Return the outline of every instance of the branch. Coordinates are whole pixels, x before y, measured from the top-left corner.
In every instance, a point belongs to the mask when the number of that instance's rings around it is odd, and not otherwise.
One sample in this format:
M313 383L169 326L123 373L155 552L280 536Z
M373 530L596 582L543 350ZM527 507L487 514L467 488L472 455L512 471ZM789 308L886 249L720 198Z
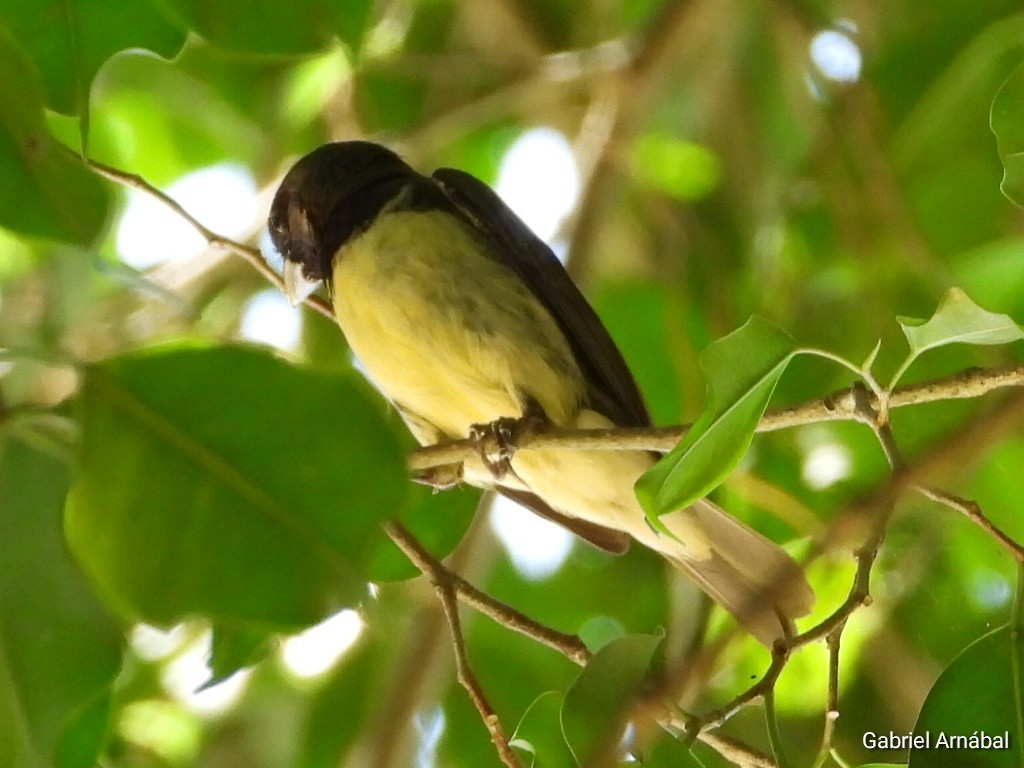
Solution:
M703 743L714 749L722 756L742 768L777 768L777 764L768 757L732 738L712 732L703 732L696 737Z
M282 278L266 262L258 249L243 244L212 231L195 218L176 201L138 175L125 172L103 164L86 157L80 157L86 166L95 173L126 188L136 190L152 197L166 206L178 215L196 230L206 241L210 247L224 249L241 257L273 285L283 292L284 286ZM328 303L315 296L310 296L305 300L305 304L329 319L334 320L334 314Z
M597 84L596 100L599 104L602 121L601 130L591 133L591 140L581 144L579 152L583 181L574 219L568 225L569 252L566 263L574 277L585 275L589 268L599 225L603 221L605 205L611 193L611 186L621 169L615 156L617 148L625 144L642 123L648 113L647 105L657 79L669 62L678 65L682 52L688 48L689 39L684 37L694 4L691 0L664 0L637 40L634 54L626 67L620 67L608 81ZM580 132L586 136L585 124Z
M559 450L626 450L668 452L685 436L691 425L655 428L621 428L594 430L551 428L539 430L524 430L516 436L514 449L539 448ZM889 410L928 403L950 400L976 398L1000 388L1024 387L1024 363L1011 367L996 369L971 369L945 378L898 388L891 394L888 405ZM857 393L852 388L837 391L825 397L798 405L766 412L757 426L757 433L766 433L794 427L833 421L865 421L864 413L858 410ZM415 472L460 463L467 459L479 456L481 449L494 454L499 446L476 440L465 439L422 448L409 455L409 468ZM870 408L878 409L877 398L871 398Z
M845 622L826 637L826 641L829 653L828 686L827 701L823 728L822 741L818 756L815 761L814 768L821 768L824 764L833 748L832 744L836 722L839 716L838 699L839 656L842 632L845 627Z
M783 741L778 725L774 700L774 685L764 693L764 705L767 729L772 750L780 768L791 768L791 764L785 752Z
M560 653L582 667L589 661L591 654L578 636L561 633L534 620L478 589L448 569L428 552L404 526L397 522L389 522L384 525L385 532L413 564L423 573L431 577L440 576L451 583L452 588L461 600L506 628L532 639Z
M470 666L464 638L462 633L458 610L457 596L453 586L449 581L434 580L434 584L442 605L451 632L455 655L457 678L469 695L489 733L501 760L509 768L521 768L521 764L509 744L497 715L489 703Z
M538 622L477 589L432 556L406 528L397 522L389 522L383 526L386 533L417 568L437 585L438 581L448 585L447 591L506 628L523 635L558 652L579 666L586 666L592 655L577 636L564 634ZM702 732L695 736L728 759L746 768L776 768L773 761L742 743L710 732ZM678 730L677 723L671 718L662 718L659 722L663 727ZM445 609L447 615L450 610L448 605Z
M515 448L541 448L567 450L641 450L667 452L684 437L691 425L661 428L622 428L602 430L551 429L540 432L524 431L517 439ZM1024 386L1024 363L1011 367L996 369L973 368L945 378L898 388L889 395L888 409L948 400L976 398L1000 388ZM197 220L173 199L137 175L118 170L84 157L83 162L94 172L125 187L147 194L168 207L184 219L214 248L223 248L240 256L277 288L283 291L283 280L266 262L258 250L216 233ZM863 420L863 416L857 412L856 399L851 390L840 390L823 398L794 406L768 411L761 420L756 431L768 432L821 422ZM460 440L417 450L410 455L409 466L414 472L460 463L467 458L478 456L481 448L493 452L498 446L481 445L480 441ZM327 302L316 296L309 296L304 303L330 320L335 320L334 313ZM674 2L665 7L675 16L687 4ZM875 397L871 407L877 409L880 405Z
M999 543L1019 563L1024 564L1024 548L1011 539L1008 535L989 520L983 513L977 502L965 499L941 490L922 486L918 486L916 490L927 498L958 512L974 523Z
M847 597L835 611L816 625L802 633L779 642L773 651L772 662L761 678L722 707L699 717L676 717L673 722L684 731L691 741L706 730L719 727L741 709L772 690L792 651L818 640L834 638L836 664L838 664L838 644L842 631L851 615L861 607L871 605L870 584L871 570L879 552L895 498L905 489L918 486L945 468L948 463L974 453L992 441L1015 431L1024 419L1024 392L1011 398L959 432L941 446L911 465L903 465L898 454L891 456L896 468L882 488L836 517L830 529L840 528L843 520L863 517L871 510L872 528L869 537L856 553L857 568L853 583ZM835 716L830 692L828 716ZM826 542L819 542L818 550L825 548ZM865 420L862 412L857 420Z
M458 611L458 590L456 582L461 580L437 561L426 553L412 535L399 522L393 521L384 524L384 530L395 543L432 582L439 598L450 629L455 656L457 678L468 694L489 733L501 760L509 768L521 768L520 762L510 746L499 719L486 697L470 665Z

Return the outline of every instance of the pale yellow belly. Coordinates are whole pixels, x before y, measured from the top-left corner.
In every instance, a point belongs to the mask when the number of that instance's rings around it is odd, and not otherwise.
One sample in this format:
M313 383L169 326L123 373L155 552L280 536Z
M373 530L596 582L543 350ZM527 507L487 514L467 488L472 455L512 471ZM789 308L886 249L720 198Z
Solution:
M370 377L390 400L434 425L440 432L453 437L465 436L470 426L521 415L527 398L534 398L554 424L570 424L586 389L570 350L555 322L523 284L506 268L481 256L469 234L438 212L399 212L386 214L387 226L376 225L343 248L335 259L333 289L336 315L350 346Z

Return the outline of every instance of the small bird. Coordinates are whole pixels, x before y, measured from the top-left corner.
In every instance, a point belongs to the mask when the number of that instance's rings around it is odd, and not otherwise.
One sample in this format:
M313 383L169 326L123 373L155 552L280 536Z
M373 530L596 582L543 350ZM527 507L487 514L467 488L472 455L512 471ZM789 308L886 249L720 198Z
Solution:
M285 290L295 304L326 283L340 328L365 371L393 405L422 446L487 434L507 438L519 424L585 429L649 426L650 418L636 382L610 335L550 249L483 183L465 172L444 168L424 177L393 152L373 142L347 141L322 145L299 160L287 173L275 195L268 222L271 238L284 260ZM663 555L738 619L759 640L769 647L792 630L792 619L808 612L814 596L798 565L780 548L706 499L661 518L673 535L658 534L649 524L632 488L657 457L645 451L522 449L465 461L462 478L470 484L494 489L606 551L622 553L633 539Z

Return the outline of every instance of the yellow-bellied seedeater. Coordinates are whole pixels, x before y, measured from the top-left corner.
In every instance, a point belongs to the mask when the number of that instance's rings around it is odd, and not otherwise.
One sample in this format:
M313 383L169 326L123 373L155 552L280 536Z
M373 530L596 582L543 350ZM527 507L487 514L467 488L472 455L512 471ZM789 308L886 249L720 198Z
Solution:
M306 297L321 281L327 284L340 327L366 371L397 409L422 445L464 438L484 427L529 418L557 426L585 429L650 425L648 413L632 374L603 325L549 248L483 183L459 170L439 169L429 177L419 174L388 148L361 140L326 144L300 159L286 175L273 201L269 222L270 235L285 261L285 285L293 302ZM814 597L797 564L779 547L706 500L661 518L677 538L657 534L649 525L632 489L636 481L655 461L649 452L519 449L500 468L485 457L464 464L466 482L493 488L608 551L623 552L632 538L665 556L729 611L762 642L770 646L795 617L807 613Z

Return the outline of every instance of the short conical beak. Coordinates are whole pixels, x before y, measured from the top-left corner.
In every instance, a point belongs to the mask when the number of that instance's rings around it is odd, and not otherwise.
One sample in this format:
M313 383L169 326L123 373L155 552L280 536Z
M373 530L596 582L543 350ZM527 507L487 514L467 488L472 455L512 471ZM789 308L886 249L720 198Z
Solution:
M303 273L301 263L285 260L283 270L284 293L293 307L299 306L308 296L314 292L321 282L307 278Z

